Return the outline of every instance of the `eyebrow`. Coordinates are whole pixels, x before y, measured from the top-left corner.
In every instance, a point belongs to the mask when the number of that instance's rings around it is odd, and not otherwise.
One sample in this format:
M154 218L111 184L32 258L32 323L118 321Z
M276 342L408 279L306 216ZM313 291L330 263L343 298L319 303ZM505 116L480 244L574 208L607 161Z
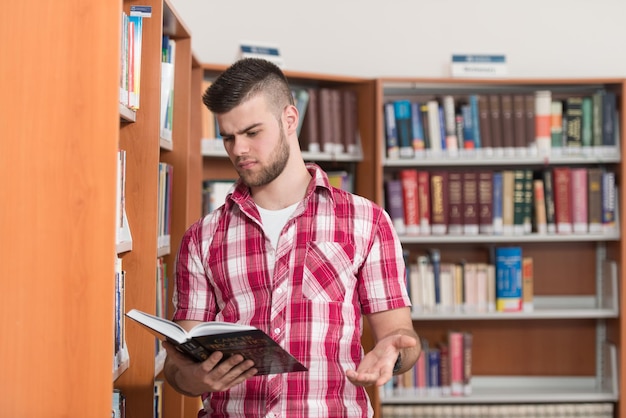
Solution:
M240 135L245 133L249 131L262 125L262 123L261 122L257 122L235 133ZM228 133L220 130L220 135L223 136L231 136L233 135Z

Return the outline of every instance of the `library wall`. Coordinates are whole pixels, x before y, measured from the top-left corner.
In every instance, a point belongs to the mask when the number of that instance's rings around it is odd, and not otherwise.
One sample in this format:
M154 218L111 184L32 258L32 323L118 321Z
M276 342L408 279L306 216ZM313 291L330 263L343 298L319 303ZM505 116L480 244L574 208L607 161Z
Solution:
M218 3L189 0L173 0L174 5L193 33L193 50L201 62L228 64L235 58L240 40L273 42L279 44L288 70L370 77L390 76L447 77L452 53L506 53L509 63L509 75L516 78L533 77L621 77L626 75L626 55L618 53L626 37L626 29L622 21L626 13L626 2L619 0L607 0L595 3L582 0L569 0L501 2L496 0L397 1L385 2L372 0L335 2L327 0L296 6L286 0L276 0L269 3L237 0ZM227 27L236 15L237 30ZM305 12L307 19L299 18Z

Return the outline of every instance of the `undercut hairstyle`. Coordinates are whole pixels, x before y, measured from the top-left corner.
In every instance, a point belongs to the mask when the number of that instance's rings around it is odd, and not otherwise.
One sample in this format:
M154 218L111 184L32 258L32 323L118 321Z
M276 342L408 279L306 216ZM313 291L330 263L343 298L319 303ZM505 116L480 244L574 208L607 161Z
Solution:
M264 59L252 58L244 58L234 63L219 76L206 91L203 96L203 102L212 113L223 114L261 93L265 96L268 104L279 120L284 108L289 105L293 105L294 101L288 81L282 71L274 64Z

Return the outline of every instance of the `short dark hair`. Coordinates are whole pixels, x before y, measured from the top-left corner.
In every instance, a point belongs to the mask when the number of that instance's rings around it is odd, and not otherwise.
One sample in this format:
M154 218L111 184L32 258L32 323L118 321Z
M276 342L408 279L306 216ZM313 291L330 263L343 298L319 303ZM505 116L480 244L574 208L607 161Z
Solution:
M276 112L278 117L286 105L294 104L293 98L289 84L283 72L274 64L267 60L255 58L243 58L234 63L217 78L206 91L203 96L203 102L211 112L218 114L226 113L259 93L265 94L269 104Z

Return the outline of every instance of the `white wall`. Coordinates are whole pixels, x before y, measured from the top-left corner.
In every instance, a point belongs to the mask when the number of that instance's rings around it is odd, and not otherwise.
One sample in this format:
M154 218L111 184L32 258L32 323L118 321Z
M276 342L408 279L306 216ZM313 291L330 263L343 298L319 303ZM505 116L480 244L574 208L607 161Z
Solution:
M454 53L506 53L510 77L626 77L626 0L526 0L518 1L496 0L316 0L312 1L284 0L170 0L173 6L192 33L193 52L201 62L227 64L236 59L240 39L278 43L288 70L370 77L385 76L448 77L450 57Z

